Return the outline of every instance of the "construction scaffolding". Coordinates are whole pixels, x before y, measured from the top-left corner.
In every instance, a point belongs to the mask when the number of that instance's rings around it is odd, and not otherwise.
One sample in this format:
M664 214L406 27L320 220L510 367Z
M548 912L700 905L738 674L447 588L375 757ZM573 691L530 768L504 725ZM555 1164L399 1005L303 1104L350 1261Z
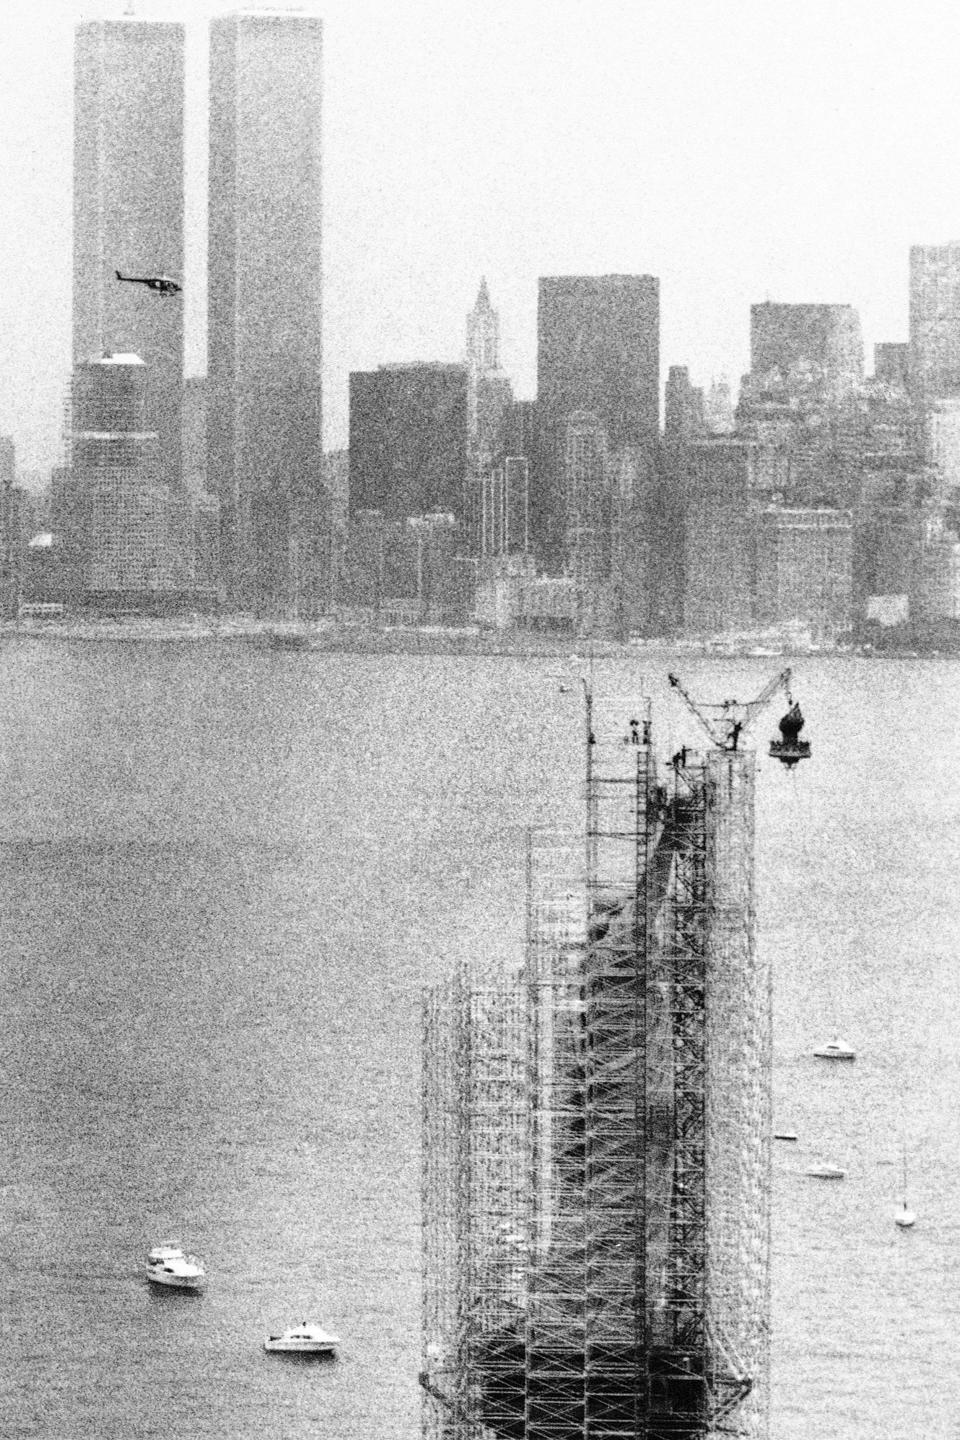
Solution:
M530 837L527 955L515 969L467 966L427 998L424 1040L424 1436L429 1440L705 1440L730 1435L761 1440L767 1435L770 1074L769 981L753 945L753 755L721 746L700 755L682 750L661 775L654 757L649 711L613 697L595 703L587 694L585 834Z

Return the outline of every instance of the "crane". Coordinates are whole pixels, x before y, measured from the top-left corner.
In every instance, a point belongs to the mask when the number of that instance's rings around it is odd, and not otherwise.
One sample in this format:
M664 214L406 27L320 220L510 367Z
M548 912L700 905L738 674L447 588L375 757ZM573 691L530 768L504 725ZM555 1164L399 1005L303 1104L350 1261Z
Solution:
M778 690L783 689L787 698L788 710L779 723L781 739L771 741L769 754L789 768L811 755L810 742L798 738L804 722L799 705L794 702L790 690L791 670L786 668L768 681L755 699L744 703L731 698L706 708L694 701L675 674L668 674L669 684L677 691L717 748L736 752L741 738L752 726L759 714ZM707 708L720 712L714 718L705 713Z

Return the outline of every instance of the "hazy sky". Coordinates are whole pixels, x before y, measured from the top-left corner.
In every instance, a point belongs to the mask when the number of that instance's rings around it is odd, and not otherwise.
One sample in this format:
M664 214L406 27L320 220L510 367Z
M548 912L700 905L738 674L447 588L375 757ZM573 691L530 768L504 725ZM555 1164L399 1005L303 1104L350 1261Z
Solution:
M762 299L849 302L860 308L866 341L907 338L907 247L960 237L960 9L945 0L806 0L478 0L333 0L315 7L325 18L325 428L328 447L346 443L348 371L394 360L462 358L465 318L483 273L501 317L502 361L522 398L535 393L536 280L543 273L649 272L661 277L662 364L686 363L699 384L724 371L736 380L748 364L749 305ZM70 358L73 26L78 19L118 16L123 3L0 0L0 242L0 433L12 433L24 468L55 463ZM234 7L205 0L137 0L138 16L186 20L188 44L186 323L188 374L205 369L205 90L207 17Z

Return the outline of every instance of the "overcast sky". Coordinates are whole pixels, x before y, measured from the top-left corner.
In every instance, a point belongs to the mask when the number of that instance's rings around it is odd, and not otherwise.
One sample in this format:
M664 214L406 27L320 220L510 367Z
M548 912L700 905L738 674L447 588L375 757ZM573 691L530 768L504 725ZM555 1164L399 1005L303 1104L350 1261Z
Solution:
M661 277L662 364L688 364L698 384L724 371L735 381L748 365L749 305L760 300L849 302L860 309L867 343L907 337L907 247L960 238L960 8L937 0L793 0L331 0L315 7L325 18L325 428L328 447L346 444L348 371L390 361L462 358L465 318L483 273L501 317L502 360L521 398L535 393L536 283L539 274L647 272ZM0 433L13 434L24 469L56 463L68 367L71 305L72 47L76 20L120 15L122 3L0 0L0 255ZM188 374L205 369L205 134L206 29L209 16L235 7L203 0L136 0L137 15L186 21L188 48L186 320Z

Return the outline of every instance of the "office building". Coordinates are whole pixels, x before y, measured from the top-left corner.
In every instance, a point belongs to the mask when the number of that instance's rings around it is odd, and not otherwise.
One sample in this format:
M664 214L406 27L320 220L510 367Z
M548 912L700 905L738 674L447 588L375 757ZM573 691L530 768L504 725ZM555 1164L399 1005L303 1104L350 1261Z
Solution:
M158 484L158 435L146 428L148 372L141 358L133 354L111 354L75 367L72 398L71 494L67 538L79 555L80 599L108 609L138 609L148 596L172 590L171 557L167 541L167 489Z
M606 434L599 418L584 411L571 416L564 430L564 481L566 552L566 573L585 586L610 576L612 521L612 486Z
M73 297L73 364L80 365L107 353L137 353L145 363L150 385L145 395L145 426L157 435L157 466L162 482L177 488L181 472L181 415L183 372L183 303L181 295L163 296L140 284L120 282L115 274L166 275L182 281L184 208L184 25L125 17L115 21L87 21L76 27L75 61Z
M960 241L943 245L917 245L910 248L909 317L910 370L913 388L921 396L937 397L960 389Z
M380 366L375 372L351 372L349 386L349 504L351 518L360 510L378 510L388 521L430 513L452 513L460 523L464 519L468 462L468 384L466 367L460 364L416 363Z
M207 491L207 379L205 375L194 375L185 378L183 395L182 458L183 482L185 490L195 497Z
M558 427L549 427L542 422L539 407L535 401L513 401L504 417L501 457L522 457L527 463L527 516L528 544L538 570L554 574L562 572L564 555L564 527L562 437Z
M834 642L852 626L852 516L849 510L821 508L792 508L766 507L759 515L757 562L757 621L762 625L798 624L817 642Z
M812 384L824 384L838 396L857 388L863 381L863 343L859 315L852 306L840 304L789 304L767 302L751 306L751 372L759 378L776 371L783 380L807 378Z
M909 386L910 368L910 345L904 342L880 342L874 345L874 380L898 389L905 389Z
M704 397L704 421L707 432L715 435L731 434L735 428L735 417L730 385L725 376L713 379Z
M18 492L15 487L16 471L15 444L9 436L0 436L0 618L15 617L17 612L21 541L20 528L18 521Z
M650 275L544 277L539 280L538 309L538 405L547 424L562 426L574 412L592 412L604 427L611 448L658 441L659 425L659 281Z
M689 443L704 438L705 420L703 390L691 384L687 366L670 366L665 387L664 439L668 444Z
M215 599L216 556L208 541L211 518L217 507L208 497L192 498L182 488L165 485L160 477L158 434L145 428L150 394L149 371L139 356L124 353L107 355L75 367L72 385L70 467L55 489L54 524L62 543L67 600L102 611L160 613L199 606L208 608Z
M504 422L513 398L511 384L499 367L499 317L491 304L485 278L481 282L474 309L467 315L466 338L466 358L468 393L468 432L473 469L478 473L493 460L502 446Z
M322 21L314 15L268 10L233 12L211 22L208 280L208 484L220 499L224 575L229 603L261 613L310 613L318 605L312 560L317 529L322 529L321 252L321 97Z
M499 316L492 306L486 281L482 278L474 308L467 316L466 329L466 360L471 387L476 378L499 372ZM471 410L471 435L475 418Z
M707 636L749 629L755 618L756 527L756 445L730 439L717 439L687 448L683 484L685 503L685 532L683 558L683 624L688 635Z

